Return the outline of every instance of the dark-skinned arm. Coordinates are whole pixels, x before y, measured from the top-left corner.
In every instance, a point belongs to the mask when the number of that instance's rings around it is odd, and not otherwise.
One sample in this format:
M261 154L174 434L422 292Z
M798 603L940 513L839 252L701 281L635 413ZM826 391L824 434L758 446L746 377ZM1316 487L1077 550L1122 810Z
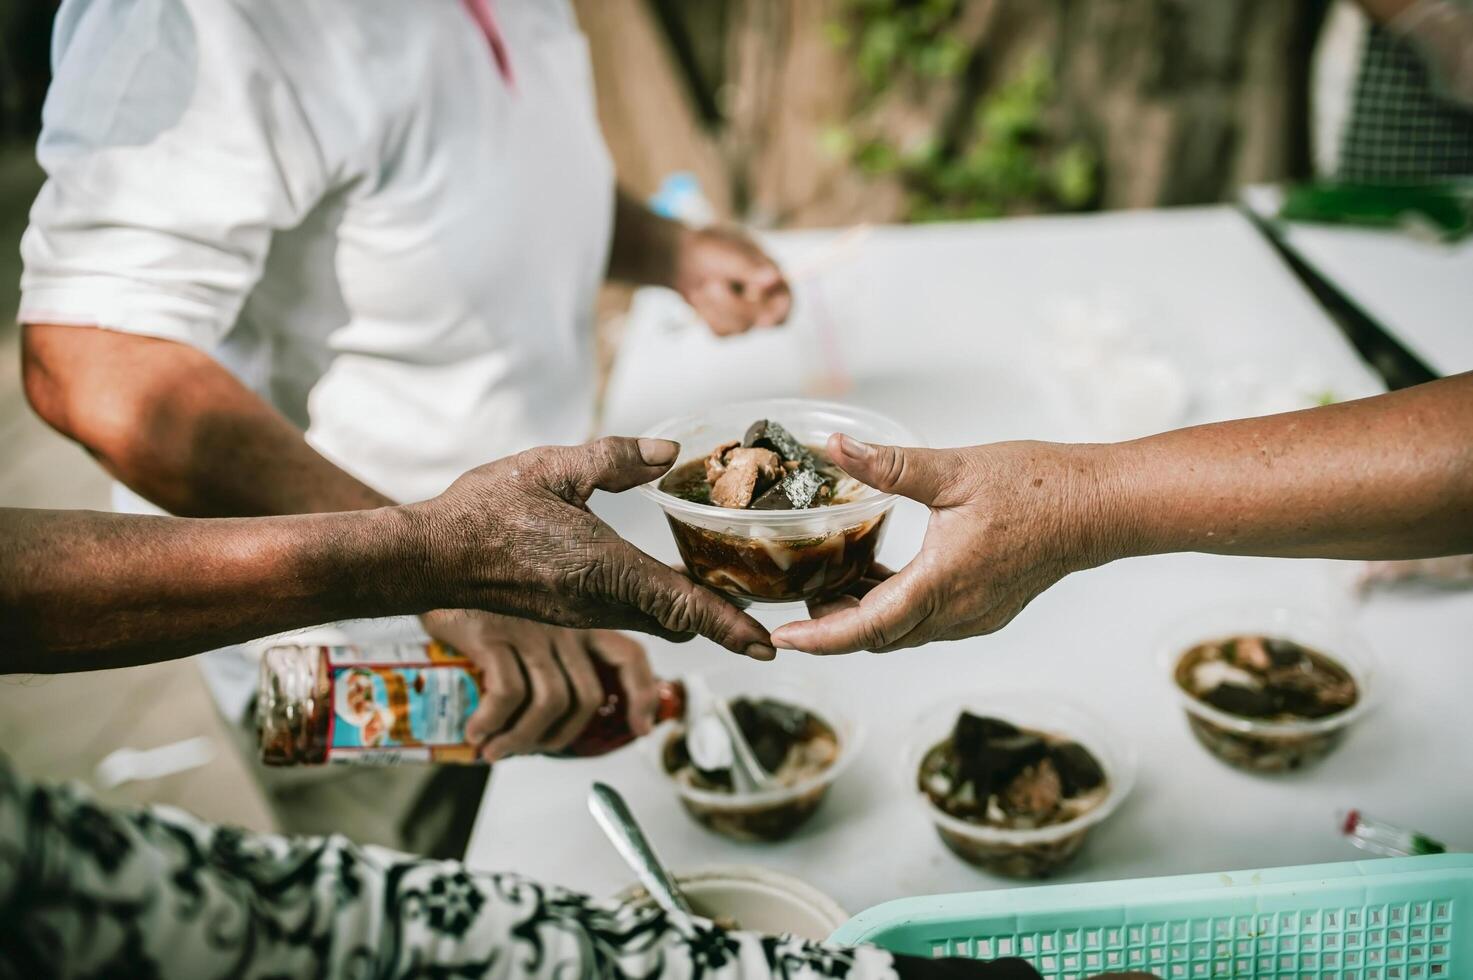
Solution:
M92 452L110 472L139 493L176 514L192 516L246 516L333 512L384 507L393 502L315 452L301 431L206 354L181 343L96 328L30 324L23 336L24 376L28 398L42 418ZM632 717L652 711L655 687L640 646L604 631L580 633L507 618L518 606L481 602L419 610L426 632L475 661L487 684L472 728L479 734L507 731L488 747L508 754L539 746L555 749L572 737L602 701L595 660L617 667L628 691ZM732 650L765 659L774 656L764 631L752 632L753 622L705 601L715 596L704 592L688 621L695 632L719 630ZM534 613L529 617L564 626L578 624ZM673 639L681 630L661 626L654 631ZM540 541L531 547L545 554L550 544Z
M421 612L431 605L421 533L400 509L383 508L346 513L251 519L188 519L90 512L0 509L0 672L51 673L117 667L166 660L284 630L340 619Z
M0 510L0 673L94 669L170 659L232 641L337 619L410 613L446 606L479 609L563 626L635 629L675 638L699 631L738 653L766 642L766 629L728 603L630 545L586 509L586 500L597 488L617 493L657 478L667 470L679 448L672 442L609 437L585 445L533 449L472 470L439 496L419 504L339 514L249 519L187 519L76 512Z

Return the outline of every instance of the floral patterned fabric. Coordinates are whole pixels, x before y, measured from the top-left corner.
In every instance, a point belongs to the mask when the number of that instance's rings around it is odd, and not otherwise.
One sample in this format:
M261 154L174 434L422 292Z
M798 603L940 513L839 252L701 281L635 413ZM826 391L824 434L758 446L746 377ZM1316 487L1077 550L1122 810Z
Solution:
M44 786L21 778L0 756L0 977L212 977L577 978L802 978L977 977L981 980L1012 980L1039 976L1019 961L982 962L913 960L870 947L850 949L718 928L707 920L668 917L658 910L604 903L508 874L470 872L461 863L420 859L334 837L293 839L214 826L169 808L130 810L101 807L81 788Z

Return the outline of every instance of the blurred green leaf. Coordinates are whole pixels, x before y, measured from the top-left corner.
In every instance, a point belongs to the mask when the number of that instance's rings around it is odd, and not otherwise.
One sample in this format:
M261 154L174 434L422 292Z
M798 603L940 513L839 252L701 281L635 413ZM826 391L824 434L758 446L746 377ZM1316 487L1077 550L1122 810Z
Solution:
M873 89L881 87L886 80L900 49L900 34L895 24L887 21L875 21L866 26L860 39L857 57L857 66L861 76L867 85Z
M911 171L919 171L934 166L939 162L941 150L939 145L935 140L928 137L917 141L912 145L904 149L901 154L902 166Z
M1084 143L1074 142L1064 148L1053 161L1051 178L1054 192L1061 203L1070 208L1079 208L1089 203L1095 194L1097 183L1097 162L1092 151Z
M1029 100L1018 98L1015 94L1004 93L983 104L980 116L980 127L985 138L1002 141L1012 141L1033 132L1039 124L1039 107Z
M934 31L948 24L956 15L958 8L957 0L923 0L919 8L918 22L928 31Z
M848 159L854 151L854 136L848 128L839 124L824 127L819 136L819 145L821 150L832 159Z
M899 156L891 145L879 140L873 140L862 145L854 155L853 159L862 171L870 176L881 176L895 172L899 167Z
M959 72L965 61L966 53L965 47L955 38L944 36L915 50L912 60L912 65L918 74L926 78L940 79L953 77Z
M852 42L853 34L849 27L841 21L835 20L830 20L825 22L822 29L823 35L827 42L835 47L846 47Z
M1055 105L1055 81L1051 59L1036 52L972 106L972 127L941 142L940 132L907 140L901 147L884 138L862 139L843 127L830 127L819 138L829 155L848 158L867 177L897 177L905 189L907 217L915 221L986 218L1014 212L1087 208L1098 196L1099 158L1089 142L1060 131ZM902 78L935 82L958 77L966 68L971 49L953 30L962 0L845 0L844 22L826 30L826 37L850 50L867 99Z
M967 60L968 50L965 44L958 38L950 35L945 35L937 43L938 73L940 77L953 77L960 73Z

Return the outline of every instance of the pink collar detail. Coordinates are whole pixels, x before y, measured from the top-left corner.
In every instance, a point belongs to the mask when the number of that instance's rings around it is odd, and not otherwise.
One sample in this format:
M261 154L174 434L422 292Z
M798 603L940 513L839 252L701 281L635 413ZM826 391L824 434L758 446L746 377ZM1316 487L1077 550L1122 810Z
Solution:
M498 70L509 87L515 88L515 81L506 41L498 25L492 9L492 0L462 0L464 6L474 20L484 36L496 63Z

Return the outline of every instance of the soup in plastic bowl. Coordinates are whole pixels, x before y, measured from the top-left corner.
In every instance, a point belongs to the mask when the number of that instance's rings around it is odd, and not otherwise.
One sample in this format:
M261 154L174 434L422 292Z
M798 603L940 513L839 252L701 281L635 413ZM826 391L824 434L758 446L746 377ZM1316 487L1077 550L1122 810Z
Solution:
M787 751L788 760L799 764L780 766L773 774L778 783L766 789L749 792L738 791L733 784L717 785L699 776L685 747L688 731L684 724L674 725L647 741L651 760L666 778L689 817L711 831L739 841L772 842L788 839L810 821L821 807L834 783L859 753L865 729L839 699L809 685L786 681L752 683L751 674L717 674L710 685L733 705L737 700L768 701L806 714L810 726L805 734L814 740L816 752L805 752L803 746L793 745ZM754 753L761 757L761 747L753 744Z
M1306 609L1274 604L1235 603L1201 609L1170 628L1158 645L1157 659L1196 739L1221 761L1240 769L1259 772L1287 772L1310 766L1336 750L1352 727L1375 705L1374 658L1367 644L1347 625Z
M918 718L903 758L903 772L919 805L923 808L944 844L963 860L992 873L1017 878L1044 878L1057 872L1074 859L1094 827L1115 813L1135 783L1135 753L1119 732L1088 711L1052 693L1037 691L991 691L950 699L932 707ZM991 784L984 789L972 788L973 773L947 775L951 785L937 787L937 755L953 748L964 715L979 729L978 746L994 758L977 758L977 768ZM953 805L957 791L974 796L962 810Z
M701 583L741 601L773 603L795 602L840 592L860 579L874 559L896 498L837 473L838 483L823 501L800 509L753 509L704 503L667 492L673 478L691 470L721 446L740 443L758 421L776 422L825 467L821 454L830 435L839 431L861 440L886 444L919 445L919 438L910 429L879 413L837 403L799 399L768 399L724 405L701 413L663 422L642 435L680 442L681 454L666 478L639 488L663 509L687 570ZM775 467L768 479L779 480L783 472Z

